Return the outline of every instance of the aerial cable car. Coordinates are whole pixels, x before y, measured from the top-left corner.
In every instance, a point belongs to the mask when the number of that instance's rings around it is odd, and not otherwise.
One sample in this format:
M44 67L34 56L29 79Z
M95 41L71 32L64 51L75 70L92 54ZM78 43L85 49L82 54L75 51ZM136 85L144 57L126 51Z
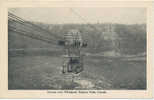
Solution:
M87 46L87 44L83 42L81 34L78 30L72 29L74 30L69 30L68 32L64 34L64 39L60 41L59 40L59 45L60 45L64 46L65 54L63 57L64 57L64 61L62 67L62 71L63 75L65 73L72 73L77 74L83 71L83 56L80 51L81 49L82 48Z

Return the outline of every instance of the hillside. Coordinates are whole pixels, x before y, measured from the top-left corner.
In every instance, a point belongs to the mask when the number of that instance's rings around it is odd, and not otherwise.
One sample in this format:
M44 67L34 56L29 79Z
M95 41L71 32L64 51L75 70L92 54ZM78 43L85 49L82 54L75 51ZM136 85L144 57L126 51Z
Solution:
M113 34L112 36L113 32L109 32L105 33L107 31L106 26L111 25L107 23L105 24L90 24L92 25L86 24L62 24L52 25L48 24L38 23L35 22L36 25L38 25L43 28L50 31L53 34L63 37L63 34L67 32L71 29L78 29L82 34L83 40L87 42L88 43L88 47L83 51L89 52L96 53L108 51L112 51L114 50L120 54L136 54L146 52L146 27L144 24L140 25L136 24L131 25L113 24L111 24L114 29L114 36ZM12 41L8 44L10 45L9 48L32 48L56 48L58 47L49 44L43 43L40 41L17 35L15 35L10 32L9 33L9 41ZM58 43L58 39L57 38L57 42L55 37L55 41ZM42 33L40 34L44 35L46 34ZM10 40L14 39L13 40L13 41ZM94 26L92 27L89 26Z

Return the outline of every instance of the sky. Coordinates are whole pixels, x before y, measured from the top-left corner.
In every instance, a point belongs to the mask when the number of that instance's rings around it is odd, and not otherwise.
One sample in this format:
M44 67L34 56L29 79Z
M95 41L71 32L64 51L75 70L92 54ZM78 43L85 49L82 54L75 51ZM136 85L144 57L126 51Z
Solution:
M142 24L146 23L146 8L136 7L138 8L126 7L121 7L123 8L117 7L100 7L92 8L94 7L88 8L84 7L76 8L58 7L56 8L10 8L9 11L22 18L29 21L34 21L46 23L51 24L57 24L76 23L99 23L110 23L129 24Z

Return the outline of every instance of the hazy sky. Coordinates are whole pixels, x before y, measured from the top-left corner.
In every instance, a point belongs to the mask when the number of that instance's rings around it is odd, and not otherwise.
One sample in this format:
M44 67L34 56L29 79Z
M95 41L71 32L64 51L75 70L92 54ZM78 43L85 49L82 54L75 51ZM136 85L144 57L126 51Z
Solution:
M105 23L112 23L131 24L139 24L146 23L146 8L130 8L126 7L121 8L116 7L110 8L112 7L107 8L103 7L99 8L73 8L72 7L73 11L69 8L63 7L65 8L59 7L57 8L13 8L9 9L9 11L26 20L42 22L51 24L55 24L72 23L98 23L96 22ZM82 17L79 17L80 16Z

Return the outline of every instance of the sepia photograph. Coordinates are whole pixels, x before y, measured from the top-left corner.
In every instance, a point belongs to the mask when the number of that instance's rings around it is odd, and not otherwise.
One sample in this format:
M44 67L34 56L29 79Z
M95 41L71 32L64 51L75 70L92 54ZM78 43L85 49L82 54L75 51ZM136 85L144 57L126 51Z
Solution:
M146 63L147 37L147 22L146 17L147 9L143 7L73 7L48 7L50 8L42 7L20 7L16 8L12 7L13 8L8 8L8 89L11 90L77 90L147 90L147 75L146 71L147 67Z

